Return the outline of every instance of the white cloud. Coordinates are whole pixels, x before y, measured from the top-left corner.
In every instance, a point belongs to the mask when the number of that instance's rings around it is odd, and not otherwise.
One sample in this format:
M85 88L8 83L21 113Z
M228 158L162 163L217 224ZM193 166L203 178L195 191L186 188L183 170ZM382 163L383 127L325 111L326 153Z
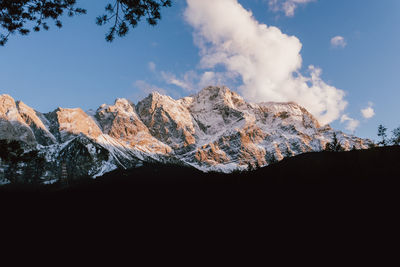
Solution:
M162 77L166 83L174 85L179 87L187 91L191 91L194 90L194 79L198 76L196 75L198 74L193 71L188 71L188 72L184 74L182 78L177 78L175 74L168 72L161 71L161 75Z
M347 43L344 37L340 36L336 36L331 39L331 45L334 47L339 47L343 48L347 46Z
M150 61L148 64L148 69L153 72L157 71L156 70L156 64L155 63Z
M368 119L372 118L375 114L375 112L373 108L372 109L373 103L371 102L369 102L367 107L363 109L361 109L362 116L366 119Z
M360 123L359 121L349 117L349 116L345 114L343 115L342 115L340 120L342 124L343 123L346 123L346 127L345 125L346 130L350 131L350 132L354 133L354 132L359 125Z
M269 6L271 10L275 12L282 11L284 12L286 16L290 17L294 16L294 13L296 9L299 5L305 4L316 1L317 0L269 0Z
M195 71L190 70L186 72L178 78L175 74L169 72L161 71L161 76L166 83L174 85L179 87L189 92L193 91L212 85L216 86L229 85L238 75L228 72L222 72L206 71L201 74Z
M264 25L256 21L251 12L245 9L235 0L204 0L200 1L194 0L187 0L188 6L185 12L185 20L195 28L194 38L195 43L200 49L201 62L199 67L217 76L220 81L224 82L230 79L241 78L242 84L238 89L247 100L256 102L267 101L295 101L306 108L319 119L323 125L339 118L348 103L344 99L344 92L324 82L321 77L321 69L311 66L309 68L309 76L303 76L300 72L302 61L300 53L302 45L298 38L284 34L276 27ZM223 67L226 71L217 73L214 69ZM178 83L176 77L171 77L171 83ZM183 87L190 87L186 82Z

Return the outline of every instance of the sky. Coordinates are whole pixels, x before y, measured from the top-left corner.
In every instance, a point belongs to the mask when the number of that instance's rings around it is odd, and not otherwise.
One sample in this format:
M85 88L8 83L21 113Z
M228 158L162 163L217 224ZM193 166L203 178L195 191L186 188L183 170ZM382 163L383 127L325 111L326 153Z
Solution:
M155 27L142 23L125 37L108 44L104 39L108 27L100 27L95 24L96 16L103 14L107 0L78 1L79 6L87 9L87 15L62 19L64 27L60 30L53 27L47 32L33 33L26 37L13 35L5 47L0 47L0 94L8 94L41 112L49 112L59 107L69 108L80 107L84 110L95 109L104 103L112 104L116 98L126 98L135 103L154 90L177 99L194 93L209 85L226 85L251 102L275 101L280 102L294 101L305 107L323 123L328 123L333 127L358 136L376 139L377 126L382 123L390 130L400 126L400 82L400 0L183 0L173 0L173 7L162 10L162 21Z

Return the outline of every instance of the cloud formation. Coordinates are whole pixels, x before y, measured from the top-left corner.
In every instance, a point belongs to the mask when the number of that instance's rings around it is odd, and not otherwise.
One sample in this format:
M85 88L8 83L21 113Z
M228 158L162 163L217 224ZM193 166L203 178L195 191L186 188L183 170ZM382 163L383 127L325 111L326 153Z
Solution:
M155 63L150 61L149 63L148 61L148 69L153 72L157 71L156 70L156 64Z
M331 39L331 45L334 47L338 47L343 48L347 46L347 43L344 37L340 36L336 36Z
M269 6L271 10L275 12L282 11L284 12L286 16L291 17L293 17L295 11L299 5L303 5L312 2L317 1L315 0L269 0Z
M343 123L346 123L346 127L345 125L346 130L350 131L350 132L354 133L354 132L359 125L360 123L359 121L349 117L349 116L345 114L346 115L342 115L340 120L342 124Z
M269 101L283 102L288 101L295 101L306 108L319 119L323 125L339 118L348 103L344 100L345 92L325 83L321 77L322 70L313 66L308 67L309 74L305 76L300 73L302 58L300 53L302 45L298 38L284 34L276 27L264 25L256 21L251 12L245 9L235 0L204 0L200 1L194 0L187 0L188 7L185 11L185 19L194 29L194 42L200 49L201 60L199 67L207 71L201 77L208 73L209 77L217 78L221 81L229 79L240 79L242 84L238 89L246 99L254 102ZM171 78L171 82L177 84L176 79ZM290 1L294 3L304 3L301 1ZM216 69L224 69L216 73Z
M372 109L373 103L371 102L369 102L367 107L363 109L361 109L362 116L366 119L368 119L372 118L375 114L375 112L373 108Z
M179 87L187 91L191 91L194 90L194 81L197 77L197 73L193 71L189 71L184 74L182 78L177 78L175 74L168 72L162 71L161 74L162 77L166 83L174 85Z
M235 79L237 75L229 72L222 72L206 71L201 74L195 71L191 70L186 72L178 77L174 74L170 72L161 71L161 76L166 83L174 85L179 87L183 89L188 92L192 92L210 85L219 86L226 85L230 85L231 81Z

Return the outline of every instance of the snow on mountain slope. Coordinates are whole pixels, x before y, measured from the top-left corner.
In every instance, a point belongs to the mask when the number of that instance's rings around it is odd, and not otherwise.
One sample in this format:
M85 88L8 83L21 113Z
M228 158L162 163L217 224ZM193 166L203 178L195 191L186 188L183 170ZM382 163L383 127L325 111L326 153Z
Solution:
M334 132L329 126L321 127L316 119L302 107L294 103L268 103L254 104L245 102L243 98L225 87L207 87L192 97L184 100L189 110L200 130L194 134L197 141L197 148L183 156L185 160L202 169L211 168L224 171L247 167L249 164L263 166L289 156L311 151L322 151L326 143L331 141ZM349 149L354 146L359 149L367 147L362 139L348 136L340 132L336 132L345 147Z
M17 140L25 143L29 146L35 145L36 140L32 130L25 122L19 113L17 106L14 100L11 96L7 95L0 95L0 139L13 140Z
M43 166L43 179L47 182L52 181L60 176L61 164L67 164L69 175L76 176L90 176L95 177L117 168L130 168L139 166L147 161L170 162L189 165L205 171L213 170L227 172L246 168L250 165L257 166L264 166L287 157L310 151L321 151L332 138L335 132L343 147L348 150L354 147L358 149L366 148L372 142L331 129L329 125L323 126L306 110L295 103L248 103L241 96L225 87L216 87L210 86L191 96L176 100L158 93L152 93L136 105L125 99L117 99L113 105L102 104L95 112L86 113L80 109L67 109L59 108L50 113L42 114L6 95L0 95L0 139L19 140L32 147L36 147L47 161Z
M102 131L90 116L85 113L82 109L78 108L70 109L59 108L54 111L45 115L50 122L50 130L59 142L65 142L78 135L81 133L90 138L94 139L101 135Z
M114 105L102 105L97 111L95 115L96 120L98 121L104 133L117 140L124 143L127 147L141 151L145 153L158 154L167 154L171 152L171 148L158 140L152 136L149 130L140 119L137 114L132 103L125 99L117 99Z
M48 128L45 124L45 122L48 126L48 122L45 118L44 115L34 110L22 102L17 100L17 105L18 111L20 115L26 124L30 127L34 134L36 139L37 143L45 146L57 143L56 139L50 132Z
M152 135L161 141L175 149L177 149L191 145L196 142L194 135L195 131L195 126L193 122L192 117L188 109L178 101L173 99L168 96L164 96L154 92L137 104L137 112L143 122L149 129Z

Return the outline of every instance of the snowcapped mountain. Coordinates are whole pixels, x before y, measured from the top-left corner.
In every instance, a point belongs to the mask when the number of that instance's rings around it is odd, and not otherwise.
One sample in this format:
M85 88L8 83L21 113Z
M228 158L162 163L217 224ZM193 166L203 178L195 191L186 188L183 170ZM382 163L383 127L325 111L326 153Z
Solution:
M35 150L45 159L40 166L40 178L42 182L49 183L56 181L60 178L64 165L70 177L88 176L96 177L114 169L136 167L147 161L164 162L189 165L204 171L219 171L228 172L246 168L250 165L264 166L281 159L306 152L323 150L327 142L331 142L334 132L344 148L348 150L354 147L358 149L367 148L371 141L362 139L333 130L329 125L321 126L309 112L295 103L248 103L242 97L225 87L207 87L195 95L177 100L157 93L152 93L136 105L125 99L117 99L113 105L102 104L95 112L85 112L79 108L73 109L59 108L52 112L43 114L29 107L20 101L15 102L13 98L7 95L0 95L0 140L15 140L21 142L26 151ZM28 163L22 163L14 167L14 174L23 176ZM6 163L0 161L0 182L7 180Z

